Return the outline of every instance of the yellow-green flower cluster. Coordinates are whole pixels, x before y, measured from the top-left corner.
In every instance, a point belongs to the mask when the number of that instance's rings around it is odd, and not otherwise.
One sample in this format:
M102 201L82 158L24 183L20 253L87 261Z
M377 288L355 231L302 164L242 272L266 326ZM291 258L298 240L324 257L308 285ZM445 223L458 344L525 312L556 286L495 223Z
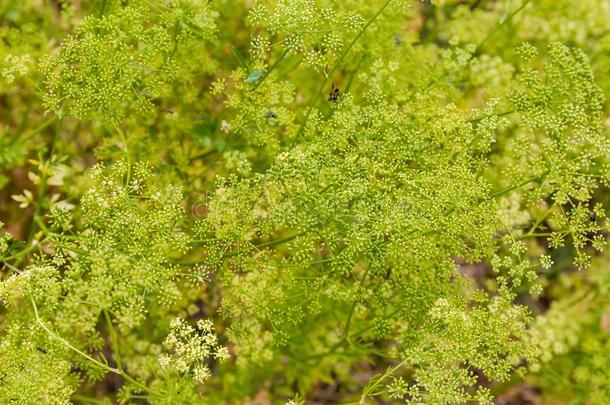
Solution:
M188 375L197 383L202 384L210 377L211 372L206 362L211 359L215 359L222 363L230 358L228 349L219 345L211 320L197 320L195 327L180 318L176 318L170 322L170 331L163 343L168 353L162 355L159 359L159 365L162 370L167 372Z

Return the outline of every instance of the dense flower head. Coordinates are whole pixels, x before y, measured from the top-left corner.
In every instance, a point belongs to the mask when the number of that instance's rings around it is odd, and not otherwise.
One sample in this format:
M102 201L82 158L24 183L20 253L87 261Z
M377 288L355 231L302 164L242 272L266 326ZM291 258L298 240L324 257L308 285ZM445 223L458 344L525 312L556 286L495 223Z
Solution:
M221 362L228 360L230 356L227 348L219 345L217 336L215 335L213 326L210 320L198 320L195 326L190 325L180 318L176 318L170 322L170 332L163 342L164 347L168 352L168 354L163 354L159 359L159 365L163 371L174 372L180 374L188 374L197 383L202 384L210 377L211 371L205 362L209 359L215 359Z
M167 94L175 81L180 80L175 58L175 52L178 46L200 39L211 39L216 29L214 18L216 14L205 1L184 1L160 2L156 7L145 1L133 1L126 7L101 17L91 16L84 18L73 34L64 41L58 54L50 56L41 63L46 76L45 103L48 109L61 115L74 115L80 118L97 116L112 123L119 123L127 114L136 113L145 118L151 115L159 98Z

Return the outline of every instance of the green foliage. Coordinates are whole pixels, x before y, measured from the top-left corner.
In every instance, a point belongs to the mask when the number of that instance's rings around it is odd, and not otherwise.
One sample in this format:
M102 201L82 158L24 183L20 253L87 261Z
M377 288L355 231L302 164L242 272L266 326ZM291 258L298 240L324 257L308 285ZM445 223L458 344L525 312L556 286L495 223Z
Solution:
M117 123L127 114L136 112L145 117L152 115L154 108L153 100L163 96L171 91L173 81L187 79L181 75L186 69L178 67L175 60L177 48L181 47L183 52L192 46L192 38L211 38L215 30L214 13L205 2L191 1L173 1L162 3L154 7L146 1L137 1L117 9L116 13L107 14L101 17L91 16L85 17L72 35L65 40L59 53L42 61L42 68L45 75L46 92L44 100L47 108L61 115L67 114L82 118L95 114L113 123Z
M608 361L610 320L605 272L610 175L609 96L610 34L606 27L610 9L598 0L571 1L317 1L98 0L54 3L31 0L0 4L0 219L0 337L0 403L116 403L189 404L398 402L442 404L493 403L533 385L549 403L607 403L610 399Z
M537 345L541 362L532 366L537 382L544 388L549 401L554 401L558 398L572 398L576 401L593 403L606 401L610 394L608 367L609 359L607 353L610 324L608 298L607 257L595 259L587 277L580 273L563 276L554 291L558 298L545 316L537 319L532 329L533 342Z
M63 356L62 349L51 345L45 334L34 327L29 327L17 321L11 323L4 332L2 341L0 345L0 359L2 366L0 373L0 402L7 403L29 404L40 402L51 404L69 404L71 396L75 390L76 376L71 376L71 364Z

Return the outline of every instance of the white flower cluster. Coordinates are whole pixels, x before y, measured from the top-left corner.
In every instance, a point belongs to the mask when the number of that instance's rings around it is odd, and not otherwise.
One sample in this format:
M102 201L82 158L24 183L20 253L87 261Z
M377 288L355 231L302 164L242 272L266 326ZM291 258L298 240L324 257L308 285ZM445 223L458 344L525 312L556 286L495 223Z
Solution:
M219 345L217 336L215 335L213 326L211 321L207 320L198 320L195 327L180 318L176 318L170 324L170 332L163 344L170 353L161 355L159 359L159 365L162 370L184 374L189 374L194 381L200 384L205 382L210 376L211 372L206 362L211 357L223 362L231 358L228 349Z
M31 59L28 54L17 56L18 55L7 54L4 59L3 63L0 63L0 76L9 84L13 83L17 77L23 76L28 73L28 65Z
M9 247L9 243L12 238L11 234L7 232L4 231L4 225L0 220L0 254L4 254L8 249Z

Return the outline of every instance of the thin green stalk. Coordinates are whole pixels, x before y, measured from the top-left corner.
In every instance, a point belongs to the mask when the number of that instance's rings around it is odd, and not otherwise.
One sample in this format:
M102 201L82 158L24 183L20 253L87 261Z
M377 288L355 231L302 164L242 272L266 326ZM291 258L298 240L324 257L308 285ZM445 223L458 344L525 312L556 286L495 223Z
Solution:
M561 232L548 232L546 233L528 233L524 235L521 236L521 238L526 238L535 237L533 238L542 237L548 237L554 235L552 234L557 234Z
M107 402L102 400L81 395L72 395L71 399L77 401L84 403L98 404L105 405L107 404Z
M28 237L28 245L32 243L33 239L41 220L40 216L47 183L49 166L55 151L57 141L61 128L63 120L60 118L57 122L49 152L43 164L43 170L39 179L37 201L35 205L33 218Z
M469 118L468 122L473 123L477 123L483 120L484 119L494 117L500 117L512 114L518 112L518 110L509 110L511 111L507 111L495 114L492 114L476 118L470 119Z
M393 368L389 368L385 373L375 380L373 384L368 386L364 389L360 399L359 404L364 404L367 397L371 397L376 394L375 390L377 389L382 382L390 376L391 376L400 368L405 364L406 364L408 359L405 359L402 361Z
M324 352L309 356L305 357L303 360L305 361L314 360L326 357L332 355L338 354L337 351L348 343L352 342L351 338L360 336L371 329L374 325L370 324L352 334L349 338L343 337L337 342L328 350ZM385 319L383 320L391 319L397 315L400 311L400 309L396 309L386 316L381 319Z
M507 24L533 0L525 0L515 11L510 14L492 29L481 42L480 42L475 51L475 53L479 53L480 50L485 43L490 39L503 27Z
M38 246L30 245L28 247L16 253L9 256L4 257L0 257L0 262L6 262L10 260L17 259L25 255L33 250L37 248L37 247Z
M359 295L363 287L364 282L368 274L371 267L370 262L360 280L356 293L356 296L352 304L349 312L344 329L343 335L343 339L347 340L351 345L349 334L351 322L355 308L357 304Z
M293 240L300 236L301 236L306 232L299 232L301 233L294 234L286 237L271 241L256 245L254 246L258 249L266 247L274 246L280 244Z
M301 236L306 232L302 232L295 234L278 239L252 246L253 248L259 250L262 248L274 246L282 244L290 241L295 239L300 236ZM236 256L242 253L238 250L222 256L222 258L227 258Z
M121 359L120 354L120 350L117 337L116 332L113 326L112 321L109 314L107 310L104 309L103 312L108 328L110 336L113 349L114 356L117 367L120 371L123 371Z
M117 125L116 129L119 134L124 145L125 153L127 161L128 168L127 169L127 173L125 187L129 186L131 178L131 175L132 167L130 155L126 137Z
M104 14L107 3L107 0L102 0L100 10L99 17L101 18L103 15Z
M324 89L328 84L332 76L342 62L345 57L358 40L389 4L392 0L387 0L377 12L365 25L342 53L333 65L326 78L320 86L314 97L310 103L308 110L302 122L297 131L297 138L301 135L308 119L318 101L319 100Z
M498 191L491 194L489 197L494 198L507 193L524 186L535 181L540 180L542 176L534 176L518 184L509 187Z
M195 161L199 159L201 159L212 154L216 153L216 150L214 149L209 149L194 156L190 158L189 159L189 163L193 163Z
M216 238L210 238L208 239L194 239L189 241L189 243L194 244L203 243L207 243L212 242L220 240Z
M140 382L136 380L120 368L112 367L105 363L103 363L77 348L68 341L47 327L41 319L39 315L38 309L33 297L29 297L34 311L36 321L49 335L60 342L65 346L102 369L120 376L126 381L137 387L141 390L151 395L158 395L158 393ZM104 310L105 316L107 316L107 312ZM120 364L120 359L116 361ZM113 330L112 334L114 334Z
M137 387L142 391L155 396L160 396L156 392L152 390L145 385L136 380L132 377L123 371L122 370L120 374L123 379Z
M270 74L279 64L289 52L291 50L287 48L278 58L269 69L266 70L263 75L253 87L255 91L264 81Z
M40 216L38 216L33 219L37 222L38 227L45 233L45 234L49 232L49 230L45 223L42 220Z
M56 115L52 115L51 117L46 120L37 127L30 131L26 134L26 139L40 132L46 128L51 124L54 122L57 117Z
M537 220L532 226L526 235L528 235L532 234L537 227L541 224L552 211L555 207L557 203L555 201L548 210L544 213L542 217Z
M350 74L346 86L345 84L344 92L349 92L350 89L353 83L353 81L365 58L365 55L362 55L362 56L356 65L356 67L352 70Z
M173 59L178 49L178 36L180 32L181 28L180 20L176 19L174 27L174 33L173 37L174 45L172 51L170 55L170 59Z
M235 56L236 56L238 60L246 70L249 70L250 68L247 62L243 57L239 51L236 47L233 47L233 52Z
M220 258L221 260L227 258L234 257L245 251L248 251L254 249L259 249L279 245L290 241L296 239L296 238L305 234L305 232L301 232L296 234L290 235L283 238L278 239L263 243L251 246L246 249L242 250L237 250L224 254ZM192 265L197 264L201 262L200 260L195 260L193 261L180 261L174 262L174 264L185 265ZM203 241L193 241L193 243L199 242Z
M35 315L36 321L49 335L59 341L67 347L76 353L90 361L99 367L107 371L120 375L122 374L121 370L111 367L104 363L103 363L84 352L74 346L69 342L56 333L49 329L40 318L37 306L33 298L30 296L31 303L33 307Z

